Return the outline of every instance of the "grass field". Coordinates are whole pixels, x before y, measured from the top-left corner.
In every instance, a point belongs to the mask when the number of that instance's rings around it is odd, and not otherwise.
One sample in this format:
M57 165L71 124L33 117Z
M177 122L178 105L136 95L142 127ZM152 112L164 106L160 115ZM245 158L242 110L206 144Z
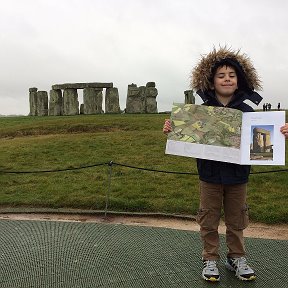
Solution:
M142 170L122 166L118 164L164 171L189 172L197 174L195 159L168 155L164 154L166 139L162 132L163 121L170 116L165 114L105 115L86 115L54 117L8 117L0 118L0 207L71 208L101 210L105 208L106 195L109 190L109 210L131 212L157 212L177 214L188 214L195 215L199 206L198 187L198 175L175 174ZM287 171L278 173L254 174L250 175L248 202L250 209L250 216L252 220L267 223L288 223L287 186L288 182ZM287 169L287 166L252 166L252 173L272 170ZM22 172L33 172L70 169L85 166L95 166L89 168L55 172L27 173ZM109 166L110 160L116 164Z

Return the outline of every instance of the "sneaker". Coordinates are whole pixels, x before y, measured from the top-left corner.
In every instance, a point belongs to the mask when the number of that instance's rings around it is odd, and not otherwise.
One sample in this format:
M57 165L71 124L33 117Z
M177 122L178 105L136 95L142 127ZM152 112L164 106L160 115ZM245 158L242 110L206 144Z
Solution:
M215 260L203 260L203 265L204 265L202 273L202 278L207 281L214 282L216 282L220 280L219 271L217 267L216 262Z
M239 258L227 258L225 265L228 270L235 272L235 276L241 280L248 281L255 280L256 278L255 272L251 269L247 263L246 259L245 257L241 257Z

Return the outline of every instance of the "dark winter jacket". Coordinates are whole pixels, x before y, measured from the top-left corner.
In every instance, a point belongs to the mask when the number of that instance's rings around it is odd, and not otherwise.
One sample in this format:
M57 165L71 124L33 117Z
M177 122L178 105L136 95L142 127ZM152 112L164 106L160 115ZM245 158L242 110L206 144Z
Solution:
M210 183L225 184L231 185L232 184L240 184L247 183L248 181L250 170L250 165L242 165L225 162L214 161L210 160L201 159L197 159L197 165L199 177L200 180ZM237 91L227 107L236 109L240 110L244 112L254 112L253 108L247 104L242 101L248 99L258 105L262 99L262 98L258 93L254 92L249 95L246 93L239 91ZM204 102L203 105L212 106L223 106L216 98L213 91L210 90L204 94L202 91L197 91L197 94L201 97Z

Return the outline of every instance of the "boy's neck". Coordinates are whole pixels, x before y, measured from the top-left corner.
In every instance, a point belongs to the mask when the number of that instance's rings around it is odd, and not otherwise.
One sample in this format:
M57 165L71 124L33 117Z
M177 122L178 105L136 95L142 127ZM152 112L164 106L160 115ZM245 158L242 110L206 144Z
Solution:
M223 96L219 95L216 93L215 92L217 100L224 106L227 106L230 102L233 97L233 95L229 96Z

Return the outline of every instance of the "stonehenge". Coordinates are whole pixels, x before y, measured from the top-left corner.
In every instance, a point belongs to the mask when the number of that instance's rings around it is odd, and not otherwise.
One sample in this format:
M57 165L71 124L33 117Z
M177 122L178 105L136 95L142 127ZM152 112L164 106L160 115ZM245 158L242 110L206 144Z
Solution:
M52 85L52 89L49 92L49 102L48 99L48 95L46 91L40 91L35 87L29 88L29 92L30 116L68 116L82 114L89 115L93 114L110 113L121 113L118 88L113 87L113 83L104 83L95 82L91 83L69 83ZM135 84L128 85L126 108L123 110L127 113L158 113L156 98L158 94L155 84L155 82L147 82L146 86L141 86L139 87ZM83 88L83 103L79 103L78 96L78 90ZM105 99L105 111L103 111L103 98ZM103 96L103 89L105 89L105 95Z
M185 98L185 102L183 103L188 104L195 104L195 96L193 94L193 90L188 90L184 91Z
M132 83L133 84L128 85L127 97L126 102L126 113L158 113L156 98L158 94L158 92L155 86L155 82L149 82L144 86L137 87L137 85Z
M37 91L38 89L34 87L33 88L29 88L29 97L30 111L30 115L33 116L38 116L37 113Z
M114 87L110 88L108 88L106 89L105 100L105 113L120 113L119 96L118 88Z
M67 115L69 116L74 115L78 115L79 113L79 105L77 89L71 88L66 88L65 90L64 88L63 96L62 109L63 115Z
M93 82L91 83L72 83L58 84L52 85L52 89L76 89L93 88L101 88L99 89L108 88L113 88L113 83L105 83Z
M82 114L98 114L103 113L102 107L103 95L102 91L105 87L106 91L106 98L107 104L106 113L120 113L118 89L113 87L113 83L104 83L94 82L92 83L69 83L52 85L52 88L49 93L49 109L48 106L48 95L46 91L40 91L35 87L29 88L29 92L30 116L59 116L66 115L66 116ZM78 89L83 89L83 102L79 107L78 94Z
M63 103L62 95L62 91L59 89L53 89L51 90L50 91L49 109L49 115L59 116L62 115L63 111L63 107L62 103Z
M102 112L102 100L103 102L102 88L96 88L88 87L83 89L83 114L89 115L90 114L101 114Z
M253 140L251 150L251 152L255 153L272 152L273 150L273 146L271 142L271 138L270 131L260 128L254 128L253 131Z
M48 95L46 91L37 91L38 89L34 87L29 89L29 95L30 111L30 115L33 116L47 116L48 114Z
M46 91L37 91L37 116L47 116L48 114L48 95Z
M117 114L122 113L119 102L119 95L118 88L113 87L113 83L107 83L93 82L91 83L68 83L52 85L52 88L49 92L49 99L46 91L40 91L35 87L29 88L29 94L30 116L66 116L84 114L86 115L108 113L106 114ZM129 85L128 84L125 113L158 113L157 103L156 99L158 95L158 91L154 82L147 82L145 86L138 86L133 83ZM185 98L184 100L185 104L195 104L195 98L193 94L193 89L184 91ZM79 89L83 90L83 103L79 103L78 96L78 91ZM105 100L105 106L103 111L103 100ZM105 88L105 95L103 92Z

